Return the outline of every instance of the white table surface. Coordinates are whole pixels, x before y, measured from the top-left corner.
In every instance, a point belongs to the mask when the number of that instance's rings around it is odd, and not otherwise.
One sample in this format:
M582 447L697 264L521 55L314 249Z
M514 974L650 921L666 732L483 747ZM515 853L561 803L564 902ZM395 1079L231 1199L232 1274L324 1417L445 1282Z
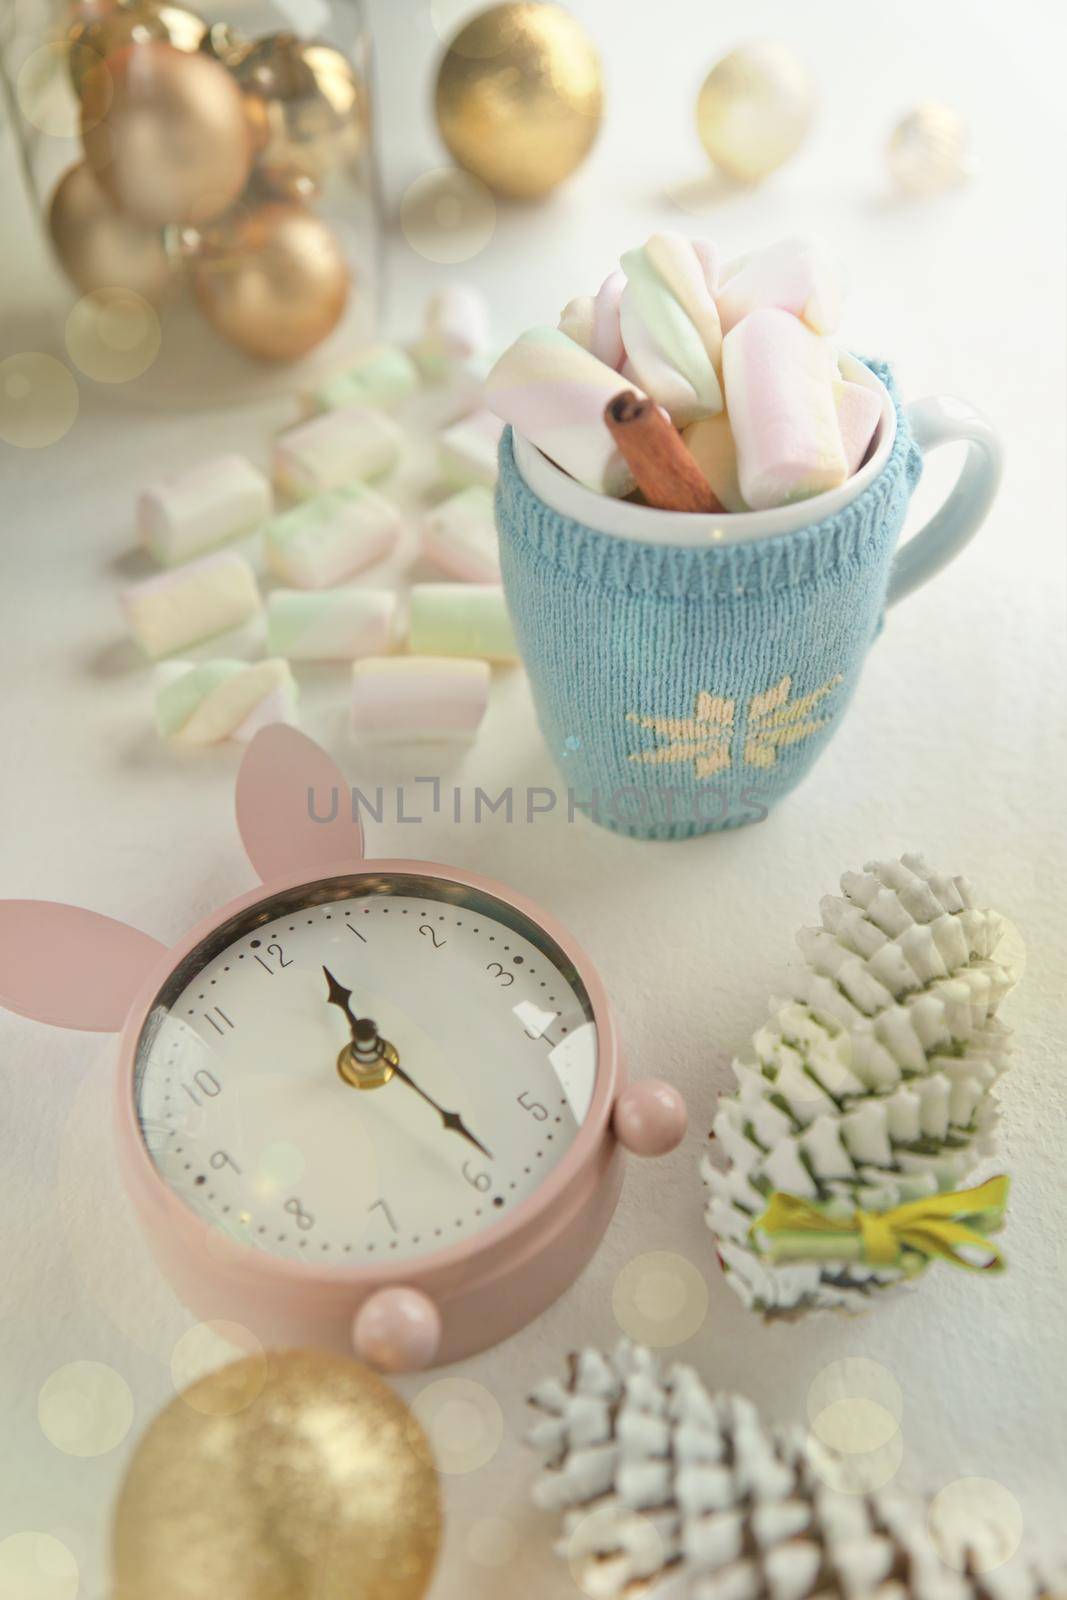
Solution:
M423 296L445 279L468 275L489 292L501 341L597 283L619 252L657 226L708 232L730 252L804 227L827 236L848 262L853 282L845 329L852 347L893 357L906 396L944 390L968 396L998 423L1008 444L1004 491L985 529L954 566L892 614L839 734L808 781L759 827L684 843L638 845L555 813L534 823L426 824L371 826L370 851L444 859L501 878L550 907L590 949L615 997L633 1072L669 1076L687 1093L693 1129L682 1151L660 1164L632 1165L618 1214L591 1268L547 1315L510 1343L459 1368L500 1402L505 1435L490 1465L446 1481L448 1531L433 1600L574 1595L570 1574L550 1553L551 1522L528 1505L524 1393L576 1345L616 1338L611 1288L632 1257L658 1249L686 1256L708 1282L708 1318L677 1352L713 1383L746 1391L772 1419L804 1421L809 1384L830 1360L861 1355L888 1367L903 1391L901 1487L935 1490L964 1475L997 1479L1022 1506L1028 1541L1062 1552L1067 1423L1066 1044L1063 1015L1063 442L1062 27L1053 0L977 6L962 0L899 0L892 8L757 0L742 20L701 0L615 5L576 4L605 50L610 98L605 132L584 172L539 210L500 206L494 237L468 267L436 267L391 235L391 328L410 334ZM972 879L1024 932L1031 952L1025 981L1004 1009L1018 1036L1015 1066L1002 1085L999 1166L1013 1173L1008 1278L992 1281L944 1269L867 1317L762 1327L723 1284L704 1228L697 1162L727 1065L787 979L795 933L844 869L911 848ZM4 895L64 899L126 918L165 940L253 882L232 825L233 747L179 760L151 732L148 674L123 643L115 590L138 563L130 554L132 493L177 459L228 446L264 460L269 431L290 414L290 401L207 416L133 413L83 380L79 420L60 444L35 452L0 445L3 490L0 877ZM6 1016L0 1019L0 1237L0 1538L35 1528L63 1540L80 1566L83 1597L105 1595L108 1507L138 1432L173 1393L171 1354L192 1319L157 1274L113 1174L108 1109L113 1044L105 1037L58 1033ZM760 191L708 200L691 108L706 65L747 33L791 39L816 66L824 89L819 127L798 160ZM441 156L426 107L440 20L472 7L378 2L385 163L390 202ZM971 185L928 203L890 199L881 164L883 135L897 114L925 97L953 102L971 119L978 170ZM78 1459L51 1445L38 1424L38 1391L57 1367L83 1359L109 1364L133 1392L135 1421L125 1443L96 1459ZM500 674L481 739L443 771L469 789L554 782L520 673ZM35 310L59 294L21 194L8 135L0 175L5 233L0 353L50 347ZM364 787L422 771L419 756L360 753L343 736L343 678L311 683L307 724ZM915 511L935 505L956 463L933 462ZM484 1518L504 1519L517 1538L506 1570L478 1558L507 1534Z

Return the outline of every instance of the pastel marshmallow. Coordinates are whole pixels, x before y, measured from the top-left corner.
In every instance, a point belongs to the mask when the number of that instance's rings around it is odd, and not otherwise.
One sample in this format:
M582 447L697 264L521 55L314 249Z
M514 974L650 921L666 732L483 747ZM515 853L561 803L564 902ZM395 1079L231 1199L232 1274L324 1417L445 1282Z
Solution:
M477 657L498 662L515 662L518 658L518 652L502 589L498 586L443 583L413 585L410 595L410 646L413 653L437 656Z
M814 241L804 238L789 238L738 259L728 267L716 301L724 335L744 317L756 309L777 308L791 313L821 335L835 332L839 324L843 291L841 270L836 260Z
M857 383L844 381L837 390L837 415L849 477L855 473L863 462L880 420L882 409L882 402L878 392Z
M471 659L445 659L412 655L367 659L355 662L352 672L351 728L362 739L382 741L420 741L475 736L488 705L491 675L487 661Z
M268 479L243 456L228 453L202 461L142 491L137 501L136 516L138 532L143 544L160 564L168 566L183 562L216 545L252 532L271 514L273 494Z
M412 396L422 385L419 370L411 355L399 345L381 342L366 348L350 367L309 391L306 397L312 411L325 412L357 405L388 410L397 407Z
M275 590L267 598L268 648L277 655L296 660L349 660L388 652L396 643L398 601L396 591L350 586L321 590Z
M752 311L727 334L723 348L723 367L728 411L736 447L740 487L744 502L754 510L764 510L821 493L843 483L848 472L836 410L836 359L831 345L788 312L777 309Z
M603 420L606 403L628 386L619 374L556 328L540 327L527 331L502 354L486 380L486 402L492 410L573 477L595 491L618 497L633 489L634 479Z
M441 471L448 482L458 488L473 484L494 487L498 474L498 453L502 422L490 410L478 409L443 430L438 439L438 452Z
M720 380L722 335L715 297L719 273L718 255L712 245L671 232L653 235L643 247L627 252L621 259L627 282L620 302L620 320L627 365L645 392L665 408L678 427L723 410L723 398Z
M620 303L626 283L625 274L617 268L604 282L595 296L582 296L573 300L565 307L558 324L559 329L608 366L617 370L621 368L625 357L620 318Z
M402 527L398 511L386 499L364 485L351 485L291 509L267 525L264 535L267 563L272 573L283 583L302 589L322 589L339 582L388 556L395 547Z
M448 576L468 583L500 584L499 543L494 512L494 498L491 489L476 484L453 495L432 509L425 518L423 537L423 553L437 568Z
M229 739L247 743L262 727L278 722L292 723L296 717L297 688L286 660L268 660L251 663L226 658L198 663L181 662L165 663L158 668L155 689L156 726L161 736L184 744L203 745Z
M415 359L427 378L439 379L447 375L454 367L467 365L484 357L490 345L491 331L489 308L484 294L472 285L456 283L445 287L430 297L426 304L421 336L412 349Z
M716 416L702 419L687 426L682 432L683 440L720 503L727 512L735 513L748 510L740 490L735 442L727 413L723 411Z
M130 632L150 657L158 658L245 623L261 610L261 598L250 562L236 552L221 552L127 587L121 594L120 601Z
M276 485L294 498L308 498L357 482L372 480L392 469L398 457L402 436L393 420L373 407L353 405L321 414L283 433L273 444L273 469Z

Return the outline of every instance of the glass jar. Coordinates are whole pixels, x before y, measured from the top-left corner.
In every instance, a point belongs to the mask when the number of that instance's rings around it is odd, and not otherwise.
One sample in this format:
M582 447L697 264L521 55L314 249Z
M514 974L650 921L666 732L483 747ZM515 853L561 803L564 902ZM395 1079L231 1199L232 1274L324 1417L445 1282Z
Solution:
M219 405L314 382L342 367L376 331L381 283L381 213L371 111L372 40L361 0L196 0L195 10L183 0L4 0L0 50L29 185L50 249L72 292L63 305L63 333L71 360L88 376L123 387L123 395L179 406Z

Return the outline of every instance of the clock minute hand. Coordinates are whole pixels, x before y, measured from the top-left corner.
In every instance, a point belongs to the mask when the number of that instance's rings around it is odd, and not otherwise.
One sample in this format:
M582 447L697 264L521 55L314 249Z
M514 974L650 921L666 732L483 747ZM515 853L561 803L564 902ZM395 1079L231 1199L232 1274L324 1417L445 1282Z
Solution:
M353 1031L359 1019L354 1015L351 1004L352 991L343 987L329 970L324 965L322 969L328 983L328 1003L334 1004L343 1011Z
M457 1133L480 1151L489 1159L493 1159L491 1151L468 1129L459 1113L446 1110L437 1101L418 1085L402 1066L394 1064L393 1069L394 1075L400 1078L440 1115L445 1128Z

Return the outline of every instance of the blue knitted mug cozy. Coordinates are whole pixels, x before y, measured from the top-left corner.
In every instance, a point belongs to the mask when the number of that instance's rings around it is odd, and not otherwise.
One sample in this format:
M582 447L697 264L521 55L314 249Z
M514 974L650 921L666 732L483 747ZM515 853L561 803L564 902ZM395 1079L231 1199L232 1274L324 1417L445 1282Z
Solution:
M510 427L502 434L496 506L503 582L518 644L530 678L540 725L576 806L604 825L635 837L677 839L759 820L804 777L832 735L854 690L866 653L882 626L891 561L922 465L887 365L866 362L892 396L897 418L895 442L883 470L861 494L836 514L788 533L746 543L691 548L626 540L594 530L549 508L526 484L516 467Z

